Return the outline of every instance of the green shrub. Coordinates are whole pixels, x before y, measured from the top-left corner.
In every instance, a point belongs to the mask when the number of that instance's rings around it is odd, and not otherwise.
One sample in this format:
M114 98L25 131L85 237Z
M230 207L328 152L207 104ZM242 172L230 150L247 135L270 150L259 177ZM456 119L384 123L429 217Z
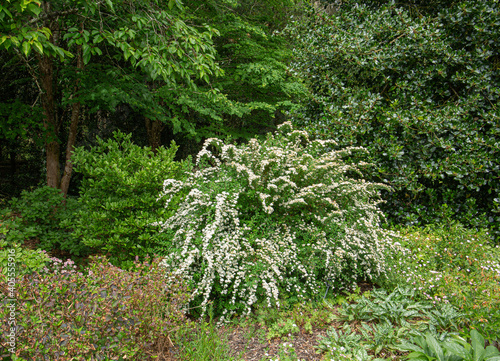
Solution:
M185 319L180 310L187 298L187 292L183 285L171 283L167 288L164 269L158 266L159 259L149 263L136 263L134 271L124 271L109 264L105 258L94 258L86 275L76 271L71 260L66 262L53 258L51 267L44 272L18 278L16 284L16 297L14 302L5 299L0 310L0 319L4 320L8 319L12 304L15 308L17 329L15 351L19 359L36 360L102 360L118 359L149 360L167 353L171 345L169 337L185 324ZM3 352L8 352L10 327L7 322L2 322L0 344ZM2 277L1 284L6 281Z
M375 277L385 273L384 251L392 244L388 232L378 227L383 215L378 209L380 184L369 183L359 178L358 166L344 164L343 157L363 149L351 147L341 151L332 151L328 141L310 141L306 132L293 129L290 123L283 123L276 135L268 135L264 141L253 139L247 144L239 146L229 145L217 139L208 139L198 155L196 172L184 181L169 179L165 181L162 197L166 199L165 207L170 209L170 204L180 192L188 193L173 216L159 224L167 231L173 233L172 253L165 258L163 264L176 275L185 277L193 286L192 305L200 305L203 314L210 299L214 301L216 314L227 316L237 312L249 313L253 304L260 300L269 305L280 305L279 296L302 300L319 294L326 280L330 279L338 290L342 287L351 287L358 279Z
M131 266L135 257L156 254L165 254L168 249L168 239L150 224L158 219L170 216L173 210L162 207L156 200L162 188L162 181L167 178L178 178L190 169L190 161L179 162L173 161L177 148L173 142L170 148L159 147L154 154L149 147L142 148L131 143L131 136L115 131L113 139L107 140L97 139L97 145L88 150L81 147L76 149L73 156L76 171L82 173L84 178L81 184L80 196L78 200L80 208L72 224L74 237L81 238L83 244L110 255L112 263L124 268Z
M56 249L64 250L76 255L84 255L90 250L71 234L70 226L74 223L77 205L75 200L71 198L65 199L60 191L50 187L44 186L31 191L23 191L19 198L13 198L9 204L9 208L3 209L0 213L0 238L4 239L9 247L15 244L22 245L29 241L36 243L38 248L48 251Z
M394 191L381 194L388 202L383 209L394 223L412 225L435 223L446 220L451 216L465 225L480 228L489 227L500 242L500 129L499 125L500 109L500 41L500 4L494 0L435 1L432 7L427 2L376 0L368 1L344 0L333 16L312 13L298 21L290 29L290 35L300 43L296 47L297 59L291 70L303 76L311 91L311 99L296 120L299 125L321 138L336 140L340 146L363 146L369 150L372 163L377 164L370 173L370 179L389 183Z
M22 247L17 244L13 244L8 247L6 242L0 239L0 271L4 276L8 274L9 264L15 263L13 272L19 276L26 274L31 274L32 272L36 272L44 268L50 260L50 259L46 252L41 250L33 250ZM11 257L15 262L11 262Z

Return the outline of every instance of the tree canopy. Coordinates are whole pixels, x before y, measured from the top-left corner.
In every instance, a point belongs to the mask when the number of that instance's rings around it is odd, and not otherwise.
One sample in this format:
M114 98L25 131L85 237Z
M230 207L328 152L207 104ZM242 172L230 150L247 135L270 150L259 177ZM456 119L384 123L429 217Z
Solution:
M7 76L7 82L11 87L6 89L1 108L5 114L1 134L4 140L24 137L28 128L44 145L46 156L47 184L67 192L72 167L70 159L79 128L102 128L102 112L114 113L122 104L143 119L149 145L154 149L161 145L165 127L171 134L200 141L204 136L221 135L244 138L274 127L275 116L283 121L283 112L294 107L294 100L304 91L300 84L288 75L286 68L290 50L284 40L272 32L283 26L283 15L293 7L292 1L257 2L249 9L243 2L220 0L212 2L160 0L134 1L110 0L97 2L84 0L46 2L37 0L8 2L0 7L0 54L5 61L4 72L22 70L24 86L30 86L30 97L20 96L18 78ZM18 114L7 115L14 104L26 113L35 113L20 122L16 121ZM60 169L61 145L66 147L66 162L64 173ZM268 13L270 7L279 11ZM86 124L79 123L85 117Z
M34 0L30 1L12 1L1 7L2 25L0 29L0 47L14 56L19 57L27 68L37 87L42 100L45 149L47 157L47 184L67 192L72 167L70 159L76 137L81 107L86 106L92 111L103 107L114 108L119 103L124 102L143 111L148 120L154 122L166 122L169 118L163 108L163 104L170 94L179 92L184 88L192 90L197 89L197 82L209 82L209 76L222 74L216 62L212 38L218 31L208 26L197 28L185 24L183 7L179 1L110 1L98 2L81 0L45 2ZM59 168L60 144L66 144L66 165L62 180ZM68 139L60 139L63 122L69 122ZM134 83L141 85L137 91L129 91Z

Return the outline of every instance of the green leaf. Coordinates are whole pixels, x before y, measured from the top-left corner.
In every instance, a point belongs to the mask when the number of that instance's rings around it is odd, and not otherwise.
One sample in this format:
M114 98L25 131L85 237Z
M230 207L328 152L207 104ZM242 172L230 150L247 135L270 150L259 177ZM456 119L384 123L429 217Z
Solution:
M69 38L73 38L75 34L76 33L71 33L69 32L65 34L64 33L63 40L67 40Z
M63 50L64 49L62 49L58 47L54 47L54 50L60 58L62 61L64 58L65 54Z
M490 360L495 356L500 357L500 353L498 349L496 347L492 346L487 346L486 348L486 352L484 356L485 358L485 360Z
M83 54L83 58L84 64L88 64L90 60L91 56L91 48L87 44L83 44L82 46Z
M10 39L13 45L17 47L19 47L20 43L19 39L15 36L12 36Z
M63 56L65 56L69 58L71 58L75 56L70 52L66 50L62 49L61 48Z
M93 40L93 42L94 44L102 42L102 41L104 38L99 34L95 36Z
M465 359L467 357L468 353L463 346L460 345L455 342L446 342L444 345L445 348L452 354L460 357Z
M113 4L111 0L105 0L106 2L106 3L112 12L115 13L113 6Z
M12 19L13 17L11 13L7 8L3 7L2 8L3 12Z
M10 39L6 39L5 43L4 41L4 46L7 51L10 47L11 45L12 44Z
M439 361L444 361L444 356L443 351L441 347L437 341L432 335L428 334L426 336L426 340L429 347L434 353Z
M471 341L473 350L474 360L475 361L479 361L483 360L485 351L484 346L485 345L484 338L479 333L477 330L472 330L471 333Z
M22 49L21 49L23 54L27 57L31 49L30 44L26 41L24 41L22 45Z
M35 41L34 43L33 41L33 46L35 49L39 54L43 54L43 47L41 43L37 41Z
M127 47L123 49L124 57L125 60L129 60L127 59L129 58L131 54L128 47Z
M30 3L28 6L29 11L31 11L33 13L37 16L41 13L42 10L39 5L33 4L35 3Z
M413 352L408 355L407 356L408 359L417 360L428 361L433 359L435 358L430 358L426 355L422 353L418 352Z
M46 37L46 38L50 38L50 37L52 34L50 30L46 27L39 29L39 32L43 33Z

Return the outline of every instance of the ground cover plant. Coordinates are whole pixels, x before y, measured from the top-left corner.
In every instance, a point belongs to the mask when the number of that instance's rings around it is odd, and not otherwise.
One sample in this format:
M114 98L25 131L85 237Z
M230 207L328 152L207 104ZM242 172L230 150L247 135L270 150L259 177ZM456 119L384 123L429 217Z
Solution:
M344 302L338 307L334 307L326 300L327 305L335 312L331 318L342 322L341 330L335 330L339 326L330 328L326 335L319 340L318 350L326 352L326 358L347 357L354 357L368 360L383 357L397 357L396 346L411 335L418 335L430 329L436 332L434 316L427 311L434 307L429 301L419 302L416 298L416 292L409 287L397 287L390 293L383 289L375 289L367 295L363 295L353 303ZM456 313L449 313L449 317L445 319L441 318L443 328L447 331L458 331L457 325L452 322L462 314ZM441 306L435 308L439 315L443 314Z
M162 264L175 275L184 277L194 288L191 306L200 306L202 316L210 300L215 302L214 312L224 318L236 313L249 314L256 301L265 301L269 307L280 306L280 297L298 301L317 296L328 279L336 290L355 284L360 279L371 279L385 274L384 254L392 245L391 233L379 227L384 218L378 208L380 191L384 185L367 182L361 178L359 168L364 168L365 164L354 165L345 163L342 158L356 152L362 152L363 148L349 148L339 151L333 151L331 142L310 140L307 132L293 129L291 123L284 123L274 135L270 134L263 140L252 139L248 144L237 146L215 139L208 139L197 157L195 172L185 181L166 179L161 197L168 208L173 198L181 191L187 194L172 217L157 223L172 236L172 250Z
M476 330L472 330L470 337L471 341L470 345L465 339L459 337L451 338L445 341L440 341L431 335L419 336L412 338L413 343L408 342L404 342L399 346L401 350L412 351L408 356L408 359L415 360L424 360L435 359L441 361L500 361L500 351L493 346L489 346L485 347L485 340Z
M11 360L67 360L152 359L163 358L173 346L169 337L186 324L185 315L180 311L187 298L187 290L181 283L166 285L164 268L158 266L159 260L154 260L150 263L136 263L133 271L124 271L111 265L105 258L94 258L89 268L84 273L77 271L71 259L65 262L52 257L45 267L37 272L19 277L16 284L16 348ZM9 328L8 322L1 322L2 336L1 341L2 357L6 357ZM7 320L10 309L7 305L9 298L3 298L0 319ZM0 275L3 284L6 275Z
M500 249L491 244L491 239L486 231L478 231L468 230L458 224L451 224L424 228L407 228L401 229L401 240L403 248L388 257L388 267L387 278L380 281L388 287L393 287L397 285L406 285L417 291L421 298L428 300L435 304L443 303L452 305L468 316L467 326L478 329L487 339L500 339L500 269Z
M29 191L23 191L19 197L11 199L5 208L0 210L0 236L9 247L17 245L31 246L35 244L38 249L48 251L56 249L63 250L75 255L86 255L89 249L71 234L71 228L67 226L75 221L75 214L78 206L73 198L64 199L62 193L56 189L45 186Z

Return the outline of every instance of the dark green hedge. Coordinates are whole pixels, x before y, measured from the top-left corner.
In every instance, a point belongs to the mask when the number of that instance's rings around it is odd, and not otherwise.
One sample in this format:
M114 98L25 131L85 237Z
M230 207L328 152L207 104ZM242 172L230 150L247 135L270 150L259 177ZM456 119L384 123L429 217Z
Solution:
M333 16L311 12L289 28L289 34L298 40L297 57L292 70L304 77L311 91L311 98L302 113L296 115L296 123L314 132L317 136L336 139L340 146L360 145L370 149L371 159L377 166L370 177L392 184L394 191L385 195L387 201L386 210L392 220L399 223L416 224L440 222L452 218L470 226L489 227L500 237L500 108L500 6L497 1L468 0L451 4L437 1L431 10L405 1L404 6L380 1L363 2L346 0Z

